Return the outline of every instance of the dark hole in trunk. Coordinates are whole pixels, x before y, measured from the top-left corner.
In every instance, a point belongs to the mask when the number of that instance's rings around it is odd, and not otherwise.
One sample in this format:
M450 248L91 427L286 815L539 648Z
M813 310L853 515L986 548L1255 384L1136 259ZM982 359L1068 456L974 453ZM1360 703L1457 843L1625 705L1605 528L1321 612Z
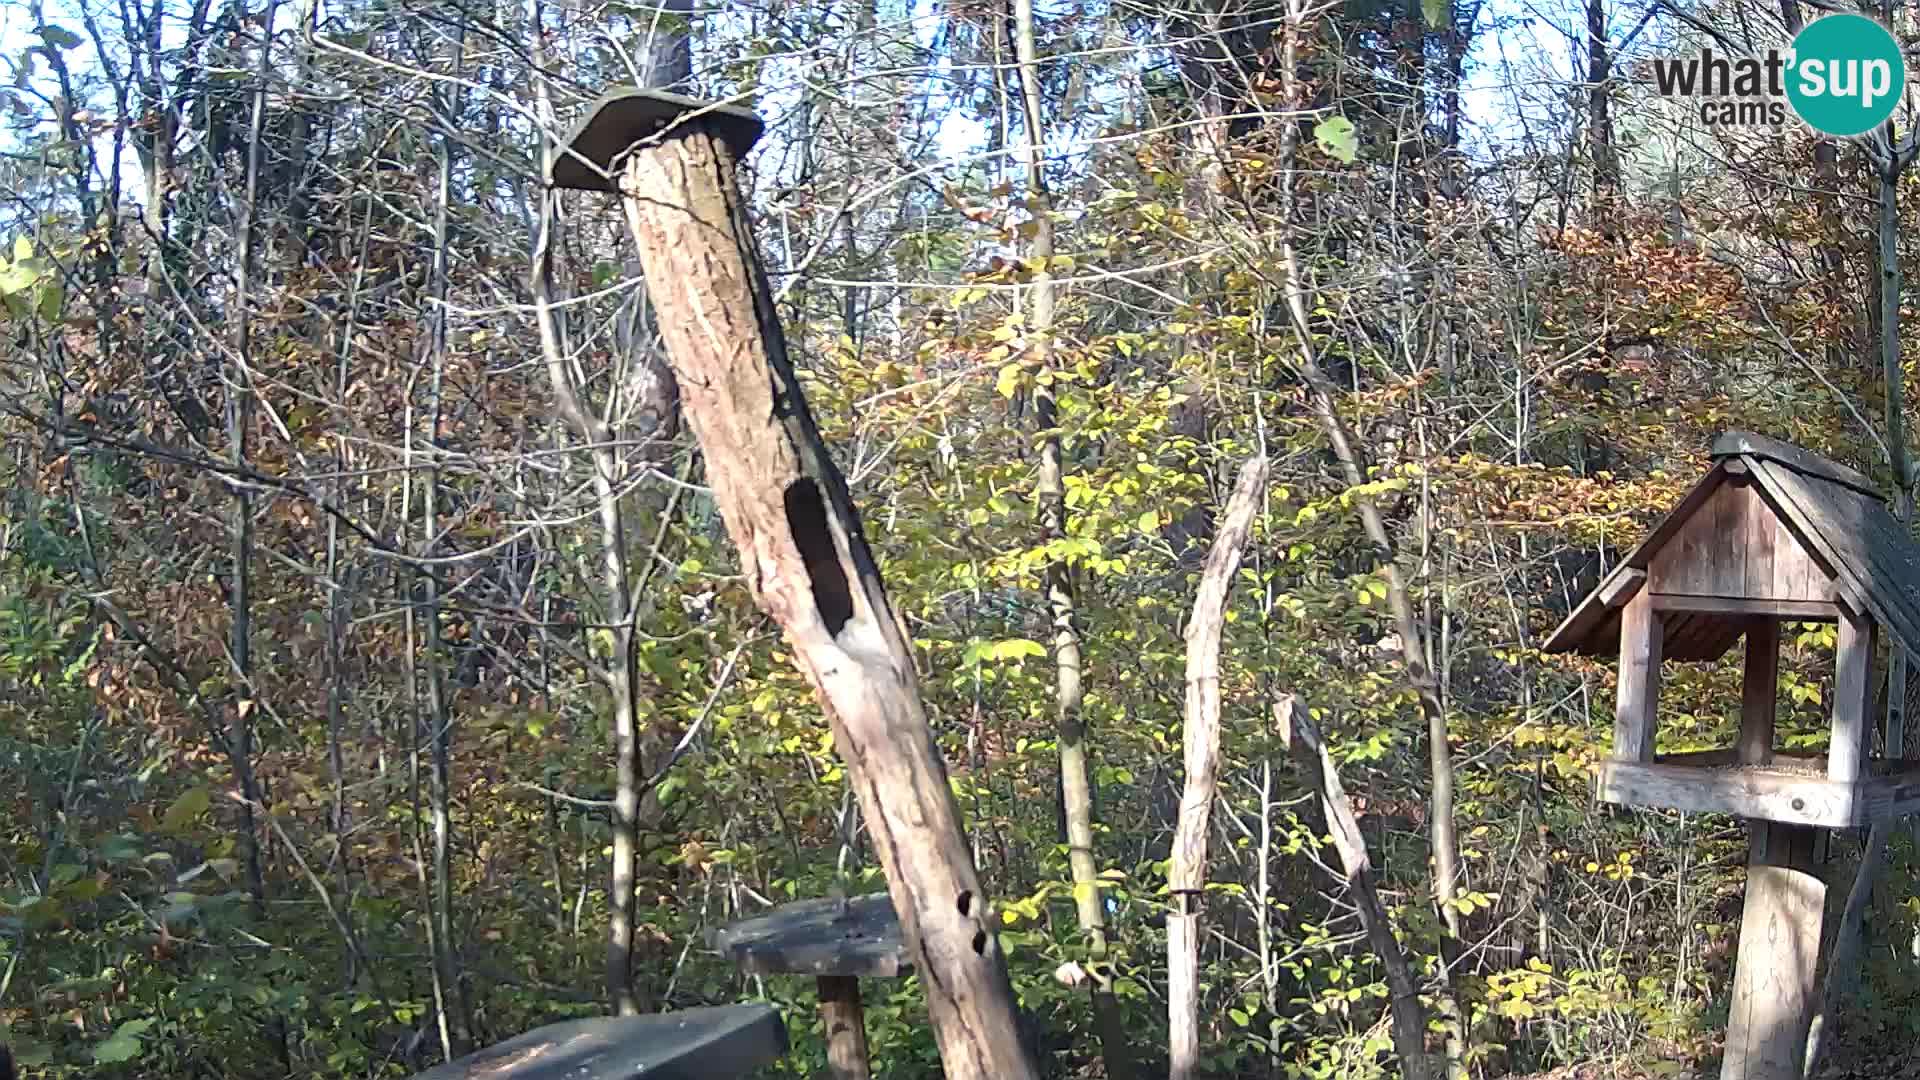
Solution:
M836 636L853 615L853 604L845 571L837 555L828 522L827 509L818 484L812 478L802 477L788 486L784 493L784 504L789 527L808 574L817 609L830 634Z

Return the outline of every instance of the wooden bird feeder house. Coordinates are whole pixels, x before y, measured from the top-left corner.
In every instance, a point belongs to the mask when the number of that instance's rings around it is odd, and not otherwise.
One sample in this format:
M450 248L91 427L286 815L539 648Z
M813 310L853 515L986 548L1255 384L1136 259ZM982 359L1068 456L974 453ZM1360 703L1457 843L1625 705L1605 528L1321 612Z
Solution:
M1799 1080L1812 1011L1825 884L1814 871L1819 830L1865 826L1920 811L1920 763L1904 760L1904 732L1888 731L1888 755L1871 756L1876 641L1920 656L1920 549L1864 475L1789 444L1748 433L1728 433L1713 445L1714 466L1647 538L1624 559L1549 637L1544 651L1620 657L1613 743L1594 780L1598 799L1622 805L1732 814L1750 820L1752 851L1722 1080ZM1746 645L1740 728L1735 745L1710 751L1661 755L1655 753L1662 660L1715 661L1744 639ZM1774 747L1780 624L1809 621L1838 624L1830 741L1825 755L1792 753Z

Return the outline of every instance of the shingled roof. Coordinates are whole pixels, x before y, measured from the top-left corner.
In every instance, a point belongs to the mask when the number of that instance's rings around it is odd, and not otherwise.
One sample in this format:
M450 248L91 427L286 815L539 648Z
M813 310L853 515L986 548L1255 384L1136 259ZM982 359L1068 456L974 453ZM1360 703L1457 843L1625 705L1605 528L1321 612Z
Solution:
M1679 660L1715 659L1724 654L1748 627L1752 614L1735 601L1774 598L1781 616L1818 621L1834 601L1871 616L1886 636L1920 657L1920 546L1893 516L1868 477L1789 443L1742 431L1719 436L1712 448L1714 467L1649 535L1575 609L1547 640L1543 651L1612 657L1618 651L1620 610L1653 573L1652 588L1687 595L1675 596L1668 617L1666 657ZM1712 558L1706 547L1745 549L1748 563L1705 584L1685 580L1687 565ZM1803 578L1785 588L1754 569L1753 558L1805 568Z

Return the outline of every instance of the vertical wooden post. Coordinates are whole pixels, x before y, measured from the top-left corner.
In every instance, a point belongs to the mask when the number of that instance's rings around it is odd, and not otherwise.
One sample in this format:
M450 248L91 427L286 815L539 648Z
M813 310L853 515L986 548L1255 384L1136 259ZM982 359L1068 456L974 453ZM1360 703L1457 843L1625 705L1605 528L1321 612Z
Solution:
M1809 1025L1815 1001L1815 978L1826 886L1817 873L1814 852L1819 828L1751 820L1751 851L1721 1080L1801 1080Z
M1780 634L1779 619L1771 617L1754 618L1747 631L1740 730L1737 744L1738 760L1745 764L1765 764L1771 761L1777 702L1777 681Z
M836 1080L868 1080L870 1076L870 1057L858 980L853 976L831 975L816 978L819 1001L819 1012L827 1044L828 1076Z
M1870 615L1852 612L1843 604L1838 626L1833 694L1831 739L1828 757L1828 779L1852 783L1860 779L1864 769L1870 721L1870 692L1876 629Z
M1618 683L1613 758L1621 761L1652 762L1654 749L1656 706L1659 693L1663 639L1662 617L1654 611L1650 592L1643 588L1622 608Z

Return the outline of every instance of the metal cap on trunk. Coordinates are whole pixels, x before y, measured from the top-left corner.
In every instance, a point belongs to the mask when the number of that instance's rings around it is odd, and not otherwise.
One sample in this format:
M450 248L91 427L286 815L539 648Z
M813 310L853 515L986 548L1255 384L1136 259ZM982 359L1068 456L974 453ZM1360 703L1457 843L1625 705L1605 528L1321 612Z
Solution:
M762 133L764 124L757 114L748 109L659 90L623 86L603 95L563 141L563 150L553 161L548 182L554 187L610 192L619 190L614 174L621 159L633 146L682 122L710 124L738 159L744 157Z

